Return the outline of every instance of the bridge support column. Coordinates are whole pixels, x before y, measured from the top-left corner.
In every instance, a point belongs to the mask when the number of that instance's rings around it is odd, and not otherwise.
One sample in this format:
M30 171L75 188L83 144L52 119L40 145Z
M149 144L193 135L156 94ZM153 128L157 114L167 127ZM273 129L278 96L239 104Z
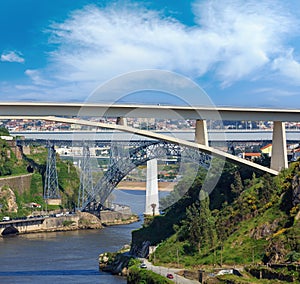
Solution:
M286 139L285 123L280 121L274 121L273 128L272 148L271 159L271 169L279 171L283 169L288 168L287 154Z
M159 205L158 190L157 169L157 159L153 159L147 162L147 171L146 192L146 196L145 215L159 215Z
M123 117L117 117L117 119L116 124L120 125L127 126L127 119Z
M208 146L208 136L206 120L202 120L198 119L196 120L195 133L195 142L203 145Z

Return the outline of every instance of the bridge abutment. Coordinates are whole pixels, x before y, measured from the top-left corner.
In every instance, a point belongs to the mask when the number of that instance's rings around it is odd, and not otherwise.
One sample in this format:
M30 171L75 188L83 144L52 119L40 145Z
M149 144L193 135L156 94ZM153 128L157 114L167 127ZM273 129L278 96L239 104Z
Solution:
M271 159L271 164L270 168L277 171L288 168L287 153L286 138L285 123L280 121L274 121L273 128L272 148Z

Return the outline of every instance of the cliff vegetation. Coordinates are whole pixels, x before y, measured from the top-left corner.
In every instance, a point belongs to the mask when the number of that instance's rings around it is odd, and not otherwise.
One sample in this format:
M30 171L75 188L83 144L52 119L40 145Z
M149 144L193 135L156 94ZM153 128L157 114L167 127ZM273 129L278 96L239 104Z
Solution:
M167 208L164 215L156 217L146 223L142 229L133 232L132 252L137 255L145 257L147 253L145 249L145 244L157 246L155 252L150 255L150 259L156 264L183 267L188 267L192 269L197 269L204 266L219 267L226 265L249 265L266 264L270 265L294 263L299 266L300 260L300 162L294 162L289 168L276 177L268 175L258 175L246 169L229 164L225 165L222 175L213 192L209 195L203 186L204 178L206 174L205 170L201 169L189 190L178 202ZM175 195L184 187L190 177L185 177L175 189ZM297 269L292 273L294 281L300 281Z

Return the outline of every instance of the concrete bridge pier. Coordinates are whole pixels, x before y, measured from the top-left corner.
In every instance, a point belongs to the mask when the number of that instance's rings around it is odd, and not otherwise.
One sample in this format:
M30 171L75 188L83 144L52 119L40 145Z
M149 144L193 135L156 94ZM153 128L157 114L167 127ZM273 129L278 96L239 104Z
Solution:
M127 126L127 119L123 117L117 117L117 119L116 124L119 125Z
M206 145L204 146L209 146L208 143L208 138L207 125L206 120L202 120L198 119L196 120L195 135L195 142L199 144Z
M157 159L152 159L147 162L147 173L146 190L146 194L145 215L159 215L159 203L158 190L157 169Z
M288 168L287 153L286 138L285 123L280 121L274 121L273 124L273 128L272 147L271 160L271 164L270 168L277 171Z

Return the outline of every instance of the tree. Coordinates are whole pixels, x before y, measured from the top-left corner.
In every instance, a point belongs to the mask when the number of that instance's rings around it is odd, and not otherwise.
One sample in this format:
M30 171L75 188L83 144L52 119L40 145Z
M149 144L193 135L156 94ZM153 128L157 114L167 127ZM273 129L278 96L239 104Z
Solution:
M234 181L231 185L231 189L233 193L237 196L239 196L244 189L244 187L242 181L241 176L239 172L240 171L236 171L234 174Z
M3 136L10 136L9 131L4 127L0 127L0 135Z
M208 249L215 245L216 236L216 232L214 219L211 214L209 207L209 199L208 195L204 190L200 190L199 199L186 209L186 218L182 221L182 225L178 232L178 237L182 240L187 240L194 248L198 248L197 249L200 254L202 249Z

